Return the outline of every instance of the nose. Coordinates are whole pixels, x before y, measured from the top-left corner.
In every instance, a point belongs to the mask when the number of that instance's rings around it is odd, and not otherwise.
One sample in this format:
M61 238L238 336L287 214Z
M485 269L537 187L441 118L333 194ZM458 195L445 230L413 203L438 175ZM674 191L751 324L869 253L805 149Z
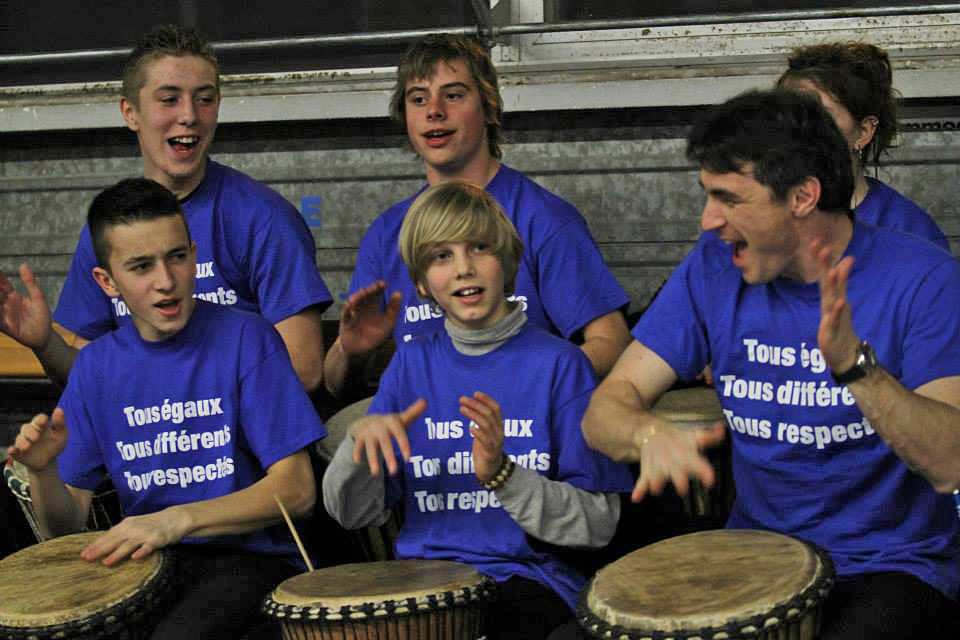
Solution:
M189 125L193 124L196 118L196 109L193 100L189 99L184 99L180 101L180 107L178 115L178 124Z
M714 231L723 227L727 223L723 215L721 207L708 197L704 205L701 217L701 226L704 231Z
M475 274L473 256L468 252L459 253L459 251L455 257L455 264L457 277L467 277Z
M444 106L440 97L441 96L434 96L427 102L427 119L433 121L441 121L445 119L445 113Z
M155 271L154 287L159 291L171 291L175 286L175 280L174 273L166 263L161 261Z

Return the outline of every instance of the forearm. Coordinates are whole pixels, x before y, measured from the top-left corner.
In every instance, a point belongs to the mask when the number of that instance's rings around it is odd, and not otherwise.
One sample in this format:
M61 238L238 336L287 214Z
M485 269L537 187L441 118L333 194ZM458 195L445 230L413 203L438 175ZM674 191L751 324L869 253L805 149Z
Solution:
M914 471L924 476L937 491L950 492L960 487L960 409L924 395L925 385L916 392L908 390L884 369L879 368L871 374L847 386L856 400L859 409L891 449Z
M598 387L592 396L582 422L583 435L589 447L602 453L619 462L628 461L636 461L640 459L641 440L640 434L653 428L660 421L647 408L631 383L625 380L612 380L608 379Z
M78 532L85 528L89 506L89 501L73 495L62 480L55 462L42 472L29 471L31 498L39 529L44 536L51 538Z
M620 500L617 494L596 493L585 491L565 482L553 481L531 470L517 466L508 481L495 492L503 507L527 534L547 543L560 546L598 548L605 546L613 538L620 515Z
M322 317L315 307L312 307L278 322L275 326L282 338L289 354L296 375L307 392L312 393L323 383L324 361L324 344L322 328Z
M246 488L221 497L168 507L169 517L176 519L183 537L202 537L243 534L259 530L282 521L282 514L275 498L279 498L291 517L305 516L313 509L316 499L316 490L314 476L308 454L303 450L271 466L265 477Z
M603 378L609 373L627 344L627 340L621 341L613 337L603 336L594 336L586 339L580 347L591 363L598 377Z
M344 350L339 337L328 351L323 361L323 380L329 393L335 397L339 397L349 381L357 379L362 371L367 358L366 355L358 356L348 355Z
M72 366L77 354L78 349L68 344L57 331L51 330L50 335L44 346L33 350L50 380L61 389L65 388Z
M340 444L324 475L322 486L324 505L328 513L338 522L347 529L358 529L366 526L383 524L386 520L388 513L385 502L385 482L383 476L372 476L365 460L358 464L354 463L352 457L353 441L348 435Z

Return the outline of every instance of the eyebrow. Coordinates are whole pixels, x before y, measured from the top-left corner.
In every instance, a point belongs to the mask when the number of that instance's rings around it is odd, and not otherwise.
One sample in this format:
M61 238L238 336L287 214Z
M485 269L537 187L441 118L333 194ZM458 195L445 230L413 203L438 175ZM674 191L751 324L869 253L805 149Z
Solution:
M168 84L170 85L162 85L153 90L156 92L172 91L181 92L187 91L183 87L176 85ZM194 90L195 92L210 91L215 91L217 87L213 84L207 84L199 87Z
M125 266L131 266L139 262L148 261L155 259L153 255L148 254L146 255L132 256L122 263ZM171 254L188 250L188 245L181 245L171 249L164 254L164 257L170 256Z
M458 81L442 85L439 89L441 91L453 88L461 88L467 91L471 91L471 86L465 83ZM404 94L407 96L419 91L429 91L429 88L423 85L418 85L409 87Z

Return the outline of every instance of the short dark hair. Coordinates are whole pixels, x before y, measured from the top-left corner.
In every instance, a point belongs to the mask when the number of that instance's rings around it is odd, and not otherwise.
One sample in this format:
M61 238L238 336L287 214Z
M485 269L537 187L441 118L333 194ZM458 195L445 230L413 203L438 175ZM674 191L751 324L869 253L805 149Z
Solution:
M176 215L183 219L183 214L176 196L166 188L154 181L146 178L132 178L123 180L99 193L92 202L88 211L87 222L97 262L99 266L109 271L109 256L111 248L106 238L107 231L114 226L149 220L167 216ZM184 218L184 224L189 239L189 229Z
M219 93L220 79L219 63L212 47L206 39L195 29L178 25L167 24L156 26L142 36L128 57L124 66L122 78L122 94L129 101L138 104L139 92L146 83L145 69L148 64L161 57L168 56L180 57L187 56L195 56L203 58L213 66L216 79L216 86Z
M718 107L694 126L688 137L687 157L702 168L715 173L742 172L749 165L756 180L772 190L777 199L784 200L791 188L800 184L810 176L816 177L822 186L818 206L821 210L851 215L850 202L854 187L854 178L846 142L833 119L814 96L780 89L767 91L751 91L741 94Z
M499 145L502 141L503 102L498 85L498 77L487 47L475 38L453 34L431 34L411 44L401 59L397 71L397 78L390 104L390 114L406 133L405 110L406 84L412 80L431 77L437 64L441 61L447 63L459 59L463 59L479 91L486 120L487 137L490 154L498 160L503 156Z
M870 143L860 151L862 164L877 163L881 154L892 145L897 132L897 94L892 85L892 70L888 55L884 50L870 44L857 42L844 42L813 45L795 49L788 58L789 67L778 80L778 86L789 88L793 82L806 80L828 94L848 111L858 124L867 116L875 116L878 122L876 132Z

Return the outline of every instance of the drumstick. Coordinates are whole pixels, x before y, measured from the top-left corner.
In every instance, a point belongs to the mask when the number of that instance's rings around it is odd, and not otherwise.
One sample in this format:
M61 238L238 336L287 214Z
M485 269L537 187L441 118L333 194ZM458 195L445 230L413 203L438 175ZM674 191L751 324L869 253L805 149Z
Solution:
M273 494L274 499L279 507L284 518L288 526L309 571L313 572L314 568L307 553L306 552L296 529L288 513L279 497L275 494Z

